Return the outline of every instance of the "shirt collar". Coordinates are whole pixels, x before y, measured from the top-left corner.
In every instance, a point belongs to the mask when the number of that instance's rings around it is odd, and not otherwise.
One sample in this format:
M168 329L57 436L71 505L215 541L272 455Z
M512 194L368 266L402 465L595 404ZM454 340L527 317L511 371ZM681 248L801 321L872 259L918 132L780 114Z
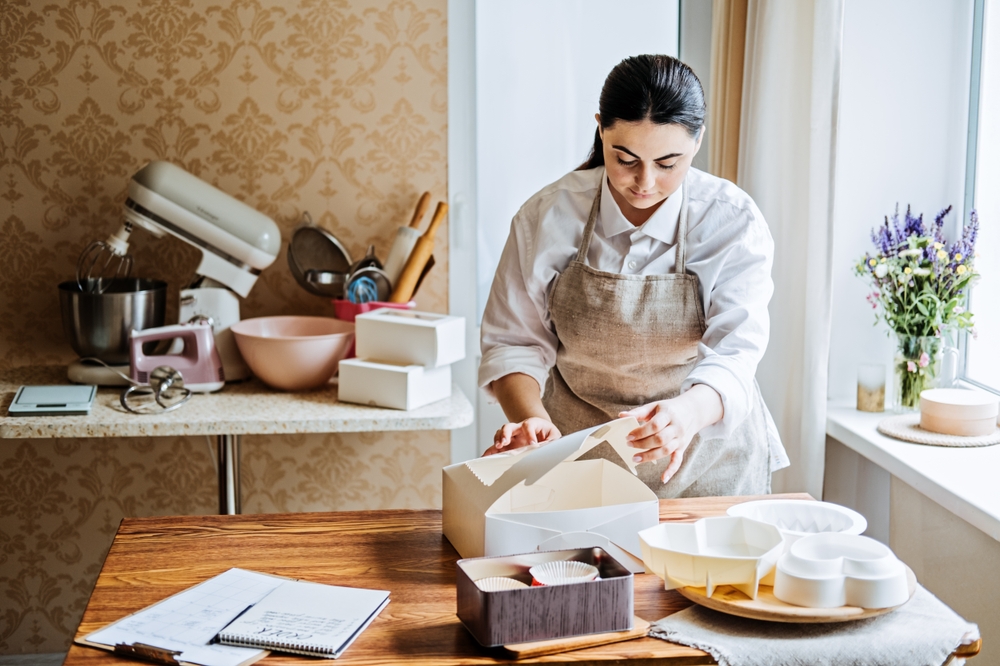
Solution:
M602 194L599 224L603 237L608 238L624 233L639 231L644 234L672 246L676 241L676 234L683 195L683 185L665 201L643 225L636 227L625 218L611 193L606 174L602 178Z

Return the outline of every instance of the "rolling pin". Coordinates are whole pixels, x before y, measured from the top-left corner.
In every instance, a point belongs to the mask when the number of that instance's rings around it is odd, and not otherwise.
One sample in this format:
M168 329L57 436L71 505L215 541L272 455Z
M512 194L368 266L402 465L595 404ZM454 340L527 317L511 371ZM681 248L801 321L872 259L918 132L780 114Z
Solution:
M406 303L411 299L416 285L433 251L435 232L447 215L448 205L444 202L439 202L427 231L418 239L397 282L390 298L390 302L397 303Z
M399 228L384 265L383 269L391 284L395 285L420 235L418 228L420 222L426 213L430 202L430 192L424 192L418 202L409 226Z

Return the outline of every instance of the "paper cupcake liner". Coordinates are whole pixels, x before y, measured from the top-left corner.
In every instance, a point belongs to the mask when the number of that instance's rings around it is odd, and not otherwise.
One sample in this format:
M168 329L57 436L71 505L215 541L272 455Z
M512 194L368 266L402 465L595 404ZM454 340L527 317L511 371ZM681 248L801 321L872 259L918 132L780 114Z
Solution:
M524 588L528 587L528 585L514 578L496 576L498 577L487 577L474 582L480 590L487 592L491 592Z
M529 572L533 578L533 584L544 585L559 585L592 581L598 577L598 568L582 562L572 561L555 561L541 564L530 568Z

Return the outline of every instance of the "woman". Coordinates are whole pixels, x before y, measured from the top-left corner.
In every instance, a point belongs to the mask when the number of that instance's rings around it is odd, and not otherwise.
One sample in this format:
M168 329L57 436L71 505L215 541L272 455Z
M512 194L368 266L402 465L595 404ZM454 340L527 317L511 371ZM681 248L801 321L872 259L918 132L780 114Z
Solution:
M633 416L641 423L629 436L640 478L661 497L758 494L769 492L771 471L789 464L753 377L768 340L767 304L773 291L770 272L774 247L762 215L748 195L731 183L690 167L704 136L705 99L699 80L687 66L672 57L644 55L624 60L610 72L602 90L594 146L587 163L531 197L514 218L483 317L480 384L499 401L508 419L487 454L543 442L623 416Z

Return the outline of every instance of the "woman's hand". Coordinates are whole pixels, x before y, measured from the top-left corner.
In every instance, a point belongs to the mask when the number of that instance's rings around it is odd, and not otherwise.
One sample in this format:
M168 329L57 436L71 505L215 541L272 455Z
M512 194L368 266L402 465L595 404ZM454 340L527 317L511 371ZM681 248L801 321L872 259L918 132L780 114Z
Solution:
M625 412L620 412L620 417L634 416L641 424L626 437L630 446L645 450L632 458L636 462L650 462L669 456L670 460L660 480L665 483L677 472L683 461L683 457L694 436L702 429L719 421L724 415L722 399L717 392L706 385L698 384L683 394L675 398L653 402Z
M492 455L504 451L547 442L560 438L562 433L548 420L538 417L530 417L519 423L508 423L501 427L494 435L494 444L485 452L484 456Z

